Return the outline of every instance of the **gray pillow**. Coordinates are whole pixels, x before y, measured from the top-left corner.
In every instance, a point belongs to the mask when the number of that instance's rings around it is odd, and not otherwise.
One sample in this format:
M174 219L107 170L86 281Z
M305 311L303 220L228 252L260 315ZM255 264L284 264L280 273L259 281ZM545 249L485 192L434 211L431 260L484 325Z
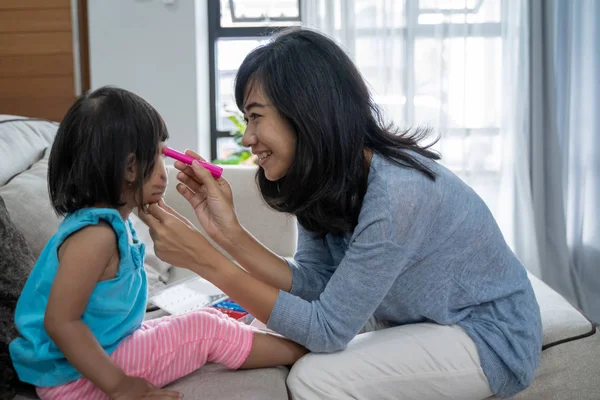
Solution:
M19 335L14 323L14 314L17 301L32 268L35 260L22 234L12 222L5 206L4 200L0 197L0 255L0 311L0 398L11 398L21 386L12 365L8 350L9 343Z
M47 185L47 173L50 148L45 151L43 158L34 164L27 170L14 177L4 186L0 187L0 195L4 198L8 212L14 224L23 234L36 260L50 238L55 234L62 219L57 216L51 206Z
M0 186L4 184L13 177L26 169L40 159L46 148L52 143L58 127L58 123L41 119L20 117L8 115L0 115Z

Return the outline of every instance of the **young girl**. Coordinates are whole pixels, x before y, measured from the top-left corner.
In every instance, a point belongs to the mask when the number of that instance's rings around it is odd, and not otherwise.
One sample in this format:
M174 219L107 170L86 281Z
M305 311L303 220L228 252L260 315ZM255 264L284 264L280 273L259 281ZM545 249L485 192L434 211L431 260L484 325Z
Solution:
M51 151L48 175L49 189L53 207L58 214L66 217L43 251L26 284L17 305L15 321L21 336L11 343L9 351L20 380L36 385L40 399L99 399L178 398L179 393L158 388L192 372L208 362L217 362L233 369L293 364L307 350L282 338L257 332L215 310L208 309L183 315L144 321L147 298L147 282L143 267L144 245L138 241L128 217L134 208L160 201L167 187L167 176L161 153L169 136L163 120L152 106L136 95L125 90L105 87L84 95L69 110L60 126Z

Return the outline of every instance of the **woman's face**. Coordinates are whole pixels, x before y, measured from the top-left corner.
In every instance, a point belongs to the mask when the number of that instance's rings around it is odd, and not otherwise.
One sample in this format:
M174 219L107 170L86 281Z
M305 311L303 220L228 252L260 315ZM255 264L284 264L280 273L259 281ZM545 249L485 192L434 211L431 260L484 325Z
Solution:
M251 148L252 152L257 155L260 167L264 169L265 177L271 181L277 181L286 175L294 160L296 145L296 136L291 127L266 97L258 84L249 85L249 93L245 94L244 115L247 125L242 141L243 145Z

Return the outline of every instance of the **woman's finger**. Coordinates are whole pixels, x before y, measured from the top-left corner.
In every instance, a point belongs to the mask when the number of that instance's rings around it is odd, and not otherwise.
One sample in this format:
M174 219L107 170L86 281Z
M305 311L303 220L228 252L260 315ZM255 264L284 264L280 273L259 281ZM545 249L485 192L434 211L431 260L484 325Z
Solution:
M188 171L188 173L191 173L191 167L187 164L180 161L175 161L174 163L174 167L179 170L183 172Z
M158 203L159 207L160 207L183 222L184 223L189 227L195 229L195 228L191 222L176 211L167 204L165 203L163 199L160 199Z
M144 209L140 208L138 212L138 217L152 230L158 226L159 224L160 226L160 221L153 216L149 211L149 206L148 208L144 207Z
M177 191L188 201L193 209L199 206L206 199L206 195L197 194L192 191L185 185L180 183L176 187Z
M217 182L212 175L208 169L204 168L201 164L197 162L193 162L191 167L193 171L197 181L206 188L207 194L221 197L222 193Z
M149 214L153 217L159 222L163 224L165 220L169 215L170 214L160 207L157 203L152 203L154 204L150 204L147 208Z
M190 173L191 175L191 167L187 164L180 161L176 161L174 164L175 168L183 172ZM206 161L206 160L195 152L189 149L185 149L185 154L191 157L202 161Z
M205 159L195 152L189 149L186 149L185 152L185 154L194 158L204 161L206 161Z
M177 174L177 178L180 182L184 184L194 192L204 192L207 190L201 184L194 179L188 175L182 172L181 172Z
M173 215L177 215L178 213L167 204L164 200L165 199L160 199L158 203L159 207L171 214Z

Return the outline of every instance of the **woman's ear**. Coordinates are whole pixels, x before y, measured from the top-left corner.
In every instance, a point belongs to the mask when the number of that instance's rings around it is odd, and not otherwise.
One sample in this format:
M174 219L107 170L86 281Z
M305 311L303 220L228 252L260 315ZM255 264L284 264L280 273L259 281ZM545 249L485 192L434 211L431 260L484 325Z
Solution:
M137 166L135 154L131 153L127 158L125 179L128 184L131 185L135 182L137 174Z

